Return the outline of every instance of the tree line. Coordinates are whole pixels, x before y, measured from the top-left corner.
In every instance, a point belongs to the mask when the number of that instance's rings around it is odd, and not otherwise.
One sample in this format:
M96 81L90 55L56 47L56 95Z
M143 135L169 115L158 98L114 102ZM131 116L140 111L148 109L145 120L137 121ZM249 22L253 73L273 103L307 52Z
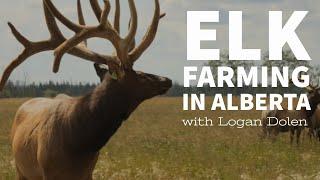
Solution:
M85 84L80 82L76 84L67 82L56 83L52 81L46 82L48 83L44 83L34 84L36 83L28 84L22 83L19 81L14 82L10 81L9 81L6 86L2 92L0 92L0 98L12 98L33 97L54 97L58 94L62 93L67 94L71 96L80 96L85 94L89 92L95 88L97 84L91 83L85 83Z
M68 82L55 83L51 81L44 83L34 84L36 83L29 84L23 83L19 81L15 82L9 81L4 90L0 94L0 98L9 98L32 97L52 97L62 93L72 96L80 96L90 92L98 85L94 83L78 83L76 84ZM301 93L303 90L292 85L288 88L279 87L275 88L269 87L268 88L247 86L240 88L235 87L233 88L226 87L222 88L212 88L208 87L198 88L194 86L186 89L183 85L174 82L173 86L165 96L181 97L184 93L191 94L198 94L203 93L209 95L213 95L217 93L226 95L229 94L239 95L245 93L251 94L266 93L268 94L273 93L281 94L286 93ZM311 65L309 61L298 61L291 51L283 51L283 61L268 61L268 54L264 55L264 61L259 65L268 67L275 66L280 67L287 66L291 69L300 66L307 66L310 70L309 74L314 84L319 84L320 69L320 65ZM255 65L253 61L230 61L227 53L222 53L220 61L211 61L203 65L210 66L213 70L214 73L218 66L228 66L235 70L239 66L249 67ZM236 81L235 77L234 81Z
M0 91L0 98L11 98L34 97L54 97L59 94L63 93L72 96L79 96L87 94L95 88L98 84L82 83L72 84L68 82L56 83L52 82L35 84L36 83L28 84L20 83L19 81L15 82L9 81L7 85L1 93ZM228 94L239 95L245 93L249 94L268 93L266 94L275 93L279 94L286 93L301 93L302 89L298 88L293 85L289 88L285 88L281 87L274 88L268 87L269 88L257 87L255 88L250 86L246 86L241 88L234 87L234 88L225 87L221 88L211 88L208 86L200 88L194 86L192 87L186 88L182 85L178 83L174 83L172 87L165 96L172 97L180 97L184 94L199 94L203 93L207 95L213 95L218 93L224 95Z

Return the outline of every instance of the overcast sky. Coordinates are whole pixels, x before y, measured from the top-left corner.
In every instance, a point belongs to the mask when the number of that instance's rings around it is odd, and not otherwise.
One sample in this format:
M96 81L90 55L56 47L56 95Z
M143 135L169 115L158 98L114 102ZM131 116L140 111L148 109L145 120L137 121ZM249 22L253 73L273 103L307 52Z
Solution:
M268 43L268 11L273 10L279 10L284 11L284 21L296 10L300 10L309 11L309 13L297 31L299 36L313 60L313 64L319 64L320 53L319 49L320 35L318 35L320 26L320 0L314 0L222 0L160 0L162 11L167 13L166 18L162 20L156 39L153 44L139 60L135 66L136 70L167 76L178 82L183 82L183 67L189 65L199 65L206 62L191 62L186 60L186 14L188 10L203 10L220 11L220 18L221 22L210 25L210 27L217 29L218 40L209 44L212 47L223 49L227 49L228 45L228 11L235 10L243 11L244 17L244 48L261 48L263 52L267 51ZM45 39L49 37L45 24L42 6L42 0L3 0L0 9L0 72L2 73L6 65L22 51L22 47L14 38L11 34L7 25L7 21L11 22L26 36L30 39L35 41ZM26 61L11 76L11 80L23 80L26 78L28 82L45 82L49 80L59 81L86 82L97 82L98 78L96 77L92 63L67 55L63 59L59 74L52 73L53 56L53 52L46 52L34 56ZM139 26L137 40L139 43L151 20L153 13L154 5L154 1L150 0L136 0L137 7L139 14ZM76 21L76 0L53 0L57 7L69 18ZM103 40L93 39L88 42L90 48L100 53L111 54L112 49L109 43ZM82 2L87 23L91 25L98 24L89 6L88 0L82 0ZM129 14L126 0L121 0L122 6L122 32L126 33L126 26ZM61 25L61 28L67 37L73 34Z

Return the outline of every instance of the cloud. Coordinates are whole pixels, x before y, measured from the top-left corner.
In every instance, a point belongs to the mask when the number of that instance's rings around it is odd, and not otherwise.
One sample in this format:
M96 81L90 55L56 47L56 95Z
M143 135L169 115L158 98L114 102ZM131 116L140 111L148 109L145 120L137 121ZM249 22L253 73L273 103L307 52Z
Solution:
M268 10L283 10L285 19L289 17L294 10L306 10L310 12L297 31L302 41L311 55L315 60L320 58L320 52L318 49L318 43L320 38L317 34L320 26L320 1L310 0L236 0L161 0L161 11L168 14L162 21L155 41L149 49L142 56L135 67L137 69L170 77L176 81L182 82L183 78L183 66L192 65L200 65L205 62L191 62L186 60L186 12L189 10L203 10L220 11L221 17L221 23L215 23L212 27L217 28L218 40L212 43L222 49L227 49L228 45L228 11L233 10L243 10L244 42L245 48L262 48L265 52L268 47ZM4 0L0 8L0 37L2 41L0 45L0 71L16 56L21 52L22 48L14 38L8 28L6 22L9 21L13 22L22 33L32 40L43 40L49 37L48 31L45 24L41 0ZM67 55L63 59L60 73L56 75L51 72L53 56L51 52L47 52L36 55L29 59L15 71L12 77L15 79L22 79L24 72L28 72L31 81L64 80L82 81L86 82L91 81L97 81L92 64ZM137 42L140 42L150 23L153 15L154 1L136 1L137 7L139 14L139 27L137 37ZM59 0L54 0L56 6L61 10L63 14L74 21L77 21L76 8L76 0L69 1ZM111 44L103 40L93 43L97 39L93 39L89 41L90 48L106 54L112 51ZM88 1L82 0L83 7L85 14L88 25L97 25L97 20L93 14ZM129 16L128 6L126 1L121 1L122 5L122 35L125 35ZM60 25L67 37L69 37L74 34L61 25ZM110 14L113 15L113 8ZM314 60L313 63L320 63Z

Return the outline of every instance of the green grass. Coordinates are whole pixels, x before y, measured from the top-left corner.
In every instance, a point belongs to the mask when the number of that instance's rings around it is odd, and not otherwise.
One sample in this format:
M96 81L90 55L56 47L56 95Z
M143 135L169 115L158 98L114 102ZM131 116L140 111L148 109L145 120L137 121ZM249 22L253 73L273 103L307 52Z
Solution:
M244 112L225 112L221 111L185 112L181 110L182 102L181 98L157 98L144 103L120 129L108 144L102 151L94 175L95 179L212 179L320 179L319 161L320 157L320 143L311 142L304 134L302 138L302 142L299 147L290 145L288 134L280 135L276 142L267 141L261 141L258 135L262 129L258 128L246 128L242 129L215 127L198 128L194 127L186 127L182 125L181 119L207 116L213 119L222 116L226 118L260 118L260 112L256 111ZM12 121L16 110L26 99L12 99L8 100L0 100L0 179L13 179L15 174L10 151L9 134Z

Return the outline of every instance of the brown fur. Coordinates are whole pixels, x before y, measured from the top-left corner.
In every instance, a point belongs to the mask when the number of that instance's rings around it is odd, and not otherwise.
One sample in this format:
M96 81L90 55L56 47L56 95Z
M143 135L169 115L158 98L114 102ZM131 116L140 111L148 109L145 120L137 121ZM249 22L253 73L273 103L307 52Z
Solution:
M306 127L302 126L284 126L284 127L279 125L274 127L267 127L267 117L275 117L279 119L284 119L289 118L289 121L293 121L291 120L296 119L298 120L303 119L307 120L308 123L310 118L310 117L307 116L306 110L297 111L295 110L290 111L288 110L276 110L274 111L270 111L267 115L263 120L263 131L265 136L269 136L270 137L275 138L279 133L290 132L290 143L292 143L294 139L294 135L296 134L296 143L299 144L299 141L302 130ZM308 126L308 124L305 125ZM275 122L270 122L273 123Z
M44 41L32 42L25 37L10 23L8 24L14 36L24 47L23 52L7 66L0 80L0 90L3 88L13 70L31 56L45 51L54 50L53 72L58 73L62 58L66 53L96 63L95 67L98 75L103 82L92 93L80 98L73 98L66 95L60 95L53 99L39 98L28 101L19 108L12 127L12 148L18 174L18 179L69 180L83 180L92 179L92 172L98 158L99 151L109 140L122 124L138 106L145 100L164 93L172 86L172 81L167 78L135 71L133 69L134 64L149 47L155 39L160 19L166 15L161 13L159 0L155 0L155 6L153 18L148 30L140 43L136 43L135 38L138 26L138 16L134 0L128 0L130 15L131 15L128 33L125 37L120 36L120 1L116 0L113 27L108 19L111 7L110 1L104 1L103 10L97 0L90 0L90 5L100 24L88 27L85 22L80 0L78 0L77 5L79 24L74 23L60 13L51 0L43 0L43 5L47 27L50 33L50 38ZM89 50L86 41L91 38L100 38L110 41L116 51L111 55L105 55ZM58 26L56 20L58 20L76 34L70 38L65 38ZM108 65L108 69L101 69L98 64Z
M318 105L316 110L311 119L311 123L309 129L309 134L310 138L317 138L320 142L320 105Z
M73 179L82 180L92 179L92 173L98 158L99 151L109 140L122 124L136 108L137 106L145 100L166 92L171 86L171 80L164 78L139 72L130 71L126 73L126 78L119 80L114 80L107 74L103 82L91 93L83 97L78 98L74 98L64 95L60 95L56 98L52 99L40 98L32 99L21 106L18 111L15 118L12 129L12 148L15 159L19 179L54 179L64 179L68 180Z
M290 121L294 119L306 119L308 124L307 125L308 127L312 124L311 121L312 116L316 110L317 108L318 103L320 103L320 95L317 89L313 89L313 90L309 92L309 101L311 108L310 112L305 109L299 110L301 111L295 110L290 111L288 110L284 110L262 111L263 129L262 131L263 133L262 137L270 137L275 138L279 133L290 132L290 142L292 143L294 139L294 135L296 134L296 143L299 144L300 135L304 128L304 126L300 126L296 127L292 126L287 126L283 127L283 126L268 127L267 124L267 117L275 117L279 119L284 119L289 118Z

